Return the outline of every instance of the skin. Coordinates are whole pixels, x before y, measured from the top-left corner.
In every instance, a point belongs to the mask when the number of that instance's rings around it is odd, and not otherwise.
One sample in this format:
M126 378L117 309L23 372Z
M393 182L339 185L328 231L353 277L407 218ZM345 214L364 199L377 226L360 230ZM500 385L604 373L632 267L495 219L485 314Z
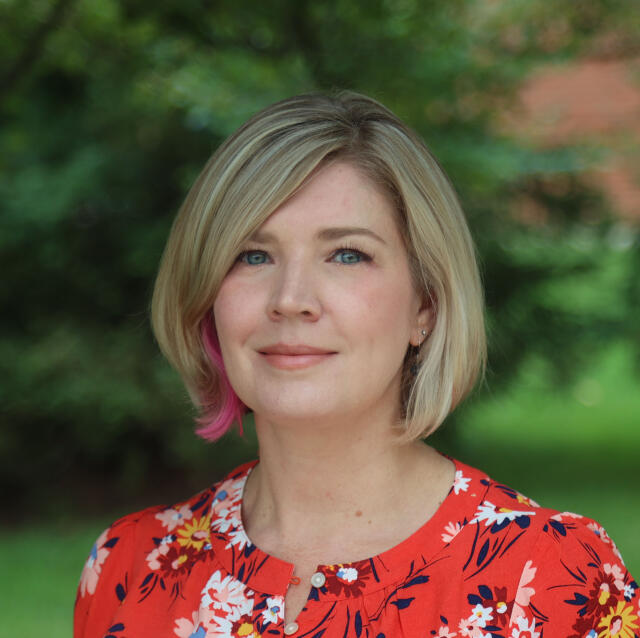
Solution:
M434 318L431 306L412 286L407 255L397 227L391 201L351 164L337 162L321 167L299 191L268 218L258 231L274 236L268 243L249 242L223 282L214 304L214 317L228 378L240 399L254 411L261 460L247 479L243 503L243 520L248 535L259 548L293 564L301 584L290 586L285 597L285 623L295 619L308 597L311 576L319 565L360 560L388 550L422 526L438 508L454 481L454 465L421 441L401 446L393 442L392 427L400 417L402 361L409 345L423 342L422 329L429 333ZM259 349L279 342L310 345L334 352L315 366L289 371L271 366ZM366 227L385 241L359 235L329 240L318 239L317 232L324 227Z

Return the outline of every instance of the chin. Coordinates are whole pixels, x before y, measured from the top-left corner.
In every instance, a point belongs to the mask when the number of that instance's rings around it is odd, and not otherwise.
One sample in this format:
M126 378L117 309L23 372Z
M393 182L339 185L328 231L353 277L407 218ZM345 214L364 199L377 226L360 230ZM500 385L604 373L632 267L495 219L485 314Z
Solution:
M307 404L301 404L298 399L291 405L287 405L280 402L276 405L269 405L263 404L253 411L256 416L256 423L260 420L288 427L296 426L307 427L311 424L328 424L331 420L344 415L344 408L327 406L326 402L317 406Z

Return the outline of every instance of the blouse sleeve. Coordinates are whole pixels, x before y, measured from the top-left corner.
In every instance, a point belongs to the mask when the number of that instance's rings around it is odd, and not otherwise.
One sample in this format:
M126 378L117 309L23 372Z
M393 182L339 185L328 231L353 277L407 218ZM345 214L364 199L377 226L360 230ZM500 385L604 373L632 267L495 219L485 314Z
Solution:
M624 566L620 553L604 529L596 521L566 512L552 515L543 526L530 559L525 562L511 615L508 635L515 637L547 638L564 637L611 638L640 636L640 627L637 590L638 586Z
M102 532L92 547L82 571L76 597L74 612L74 638L100 638L118 630L113 621L120 605L126 596L128 587L128 575L133 555L135 526L136 520L131 517L124 517Z

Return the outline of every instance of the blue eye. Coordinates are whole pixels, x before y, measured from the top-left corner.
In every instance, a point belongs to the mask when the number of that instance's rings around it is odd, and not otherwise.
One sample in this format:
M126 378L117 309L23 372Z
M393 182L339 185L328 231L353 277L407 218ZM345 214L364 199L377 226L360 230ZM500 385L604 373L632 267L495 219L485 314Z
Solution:
M337 255L346 255L347 259L340 262L346 265L355 264L359 263L363 261L371 261L370 257L361 251L351 248L345 247L337 250L334 254Z
M238 255L237 260L245 263L248 265L261 265L265 262L259 260L252 259L257 256L258 258L267 256L264 251L254 250L249 250L243 252Z

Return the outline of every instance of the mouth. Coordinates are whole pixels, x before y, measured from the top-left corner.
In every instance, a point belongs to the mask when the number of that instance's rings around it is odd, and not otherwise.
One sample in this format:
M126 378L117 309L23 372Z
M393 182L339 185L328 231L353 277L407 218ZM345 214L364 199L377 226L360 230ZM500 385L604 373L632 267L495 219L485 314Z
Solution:
M283 369L292 370L305 368L316 365L325 361L337 353L333 352L323 352L311 354L306 353L292 354L288 354L264 352L259 352L260 356L270 365L276 368Z

